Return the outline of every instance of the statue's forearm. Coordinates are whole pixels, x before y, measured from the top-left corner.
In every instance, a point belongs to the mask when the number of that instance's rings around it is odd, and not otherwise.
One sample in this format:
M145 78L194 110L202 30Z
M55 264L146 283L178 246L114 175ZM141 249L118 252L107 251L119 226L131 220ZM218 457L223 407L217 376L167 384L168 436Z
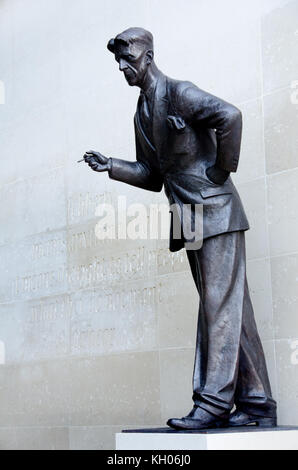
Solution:
M160 178L156 177L144 163L138 161L132 162L124 160L113 158L109 158L109 178L116 180L144 189L158 192L161 191L162 185L163 184Z
M216 165L223 170L235 172L237 168L239 159L241 143L242 127L242 114L238 109L230 105L228 111L224 114L223 122L217 130L217 156Z

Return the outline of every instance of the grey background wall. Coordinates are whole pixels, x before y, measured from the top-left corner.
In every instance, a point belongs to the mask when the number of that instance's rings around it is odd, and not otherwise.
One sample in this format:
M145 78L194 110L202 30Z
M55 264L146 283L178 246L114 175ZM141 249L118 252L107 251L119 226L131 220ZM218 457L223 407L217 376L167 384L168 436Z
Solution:
M134 159L133 115L139 90L127 86L106 46L108 39L129 26L143 26L154 33L157 65L169 76L193 81L199 86L237 105L244 114L244 132L239 171L234 177L250 219L251 229L247 234L248 275L258 324L266 353L274 395L278 401L278 417L281 424L298 424L298 293L297 284L298 246L297 197L298 177L298 105L292 85L298 78L298 1L267 1L131 0L127 2L98 0L0 0L0 80L5 84L5 104L0 104L0 201L0 247L1 267L0 290L0 343L5 352L0 369L0 448L114 448L114 432L123 428L165 425L166 418L188 412L191 406L191 383L198 300L183 252L172 255L167 251L167 241L99 241L94 234L97 204L104 201L116 204L119 194L134 202L167 202L163 194L146 193L111 181L76 162L86 150L94 148L109 156Z

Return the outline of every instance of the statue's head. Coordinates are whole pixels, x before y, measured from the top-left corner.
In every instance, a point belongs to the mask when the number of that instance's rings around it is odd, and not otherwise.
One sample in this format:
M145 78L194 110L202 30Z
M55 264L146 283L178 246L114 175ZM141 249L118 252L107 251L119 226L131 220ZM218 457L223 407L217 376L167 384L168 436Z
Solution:
M107 47L115 55L115 59L119 64L119 68L124 74L127 81L130 86L141 85L147 72L153 61L153 37L151 33L142 28L134 27L126 30L119 34L114 38L109 41Z

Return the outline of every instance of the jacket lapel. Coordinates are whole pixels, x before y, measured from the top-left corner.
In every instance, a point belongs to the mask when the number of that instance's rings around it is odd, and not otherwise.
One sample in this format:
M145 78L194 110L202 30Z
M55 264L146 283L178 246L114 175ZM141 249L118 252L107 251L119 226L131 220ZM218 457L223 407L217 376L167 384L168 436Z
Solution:
M167 117L168 113L167 81L167 77L165 75L161 74L158 80L156 87L153 108L153 139L156 149L157 154L159 158L163 158L165 155L165 150L167 141L168 133Z
M139 111L139 108L137 108L134 119L135 120L135 124L136 134L138 137L138 138L142 140L145 144L151 151L155 152L156 150L153 145L150 141L146 135L141 123Z

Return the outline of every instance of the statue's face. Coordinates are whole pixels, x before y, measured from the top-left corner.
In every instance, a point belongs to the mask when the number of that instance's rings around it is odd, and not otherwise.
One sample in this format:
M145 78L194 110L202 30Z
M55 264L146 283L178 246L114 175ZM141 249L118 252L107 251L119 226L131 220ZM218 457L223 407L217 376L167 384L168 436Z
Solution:
M143 47L135 43L129 45L119 44L115 47L115 59L119 64L119 70L123 72L127 81L130 86L141 86L147 70L148 66L148 57L146 54L146 49Z

